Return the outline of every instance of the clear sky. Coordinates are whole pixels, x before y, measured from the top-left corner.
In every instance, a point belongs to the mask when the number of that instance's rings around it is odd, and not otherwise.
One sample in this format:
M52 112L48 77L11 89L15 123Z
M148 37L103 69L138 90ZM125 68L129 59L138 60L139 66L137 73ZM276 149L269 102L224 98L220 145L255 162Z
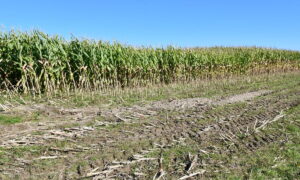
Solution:
M56 34L64 36L68 39L72 34L78 37L109 41L116 41L127 44L141 46L141 45L158 47L162 46L171 45L184 47L199 46L258 46L289 49L300 50L300 0L182 0L71 0L0 0L0 27L3 32L13 28L21 31L38 29L50 34Z

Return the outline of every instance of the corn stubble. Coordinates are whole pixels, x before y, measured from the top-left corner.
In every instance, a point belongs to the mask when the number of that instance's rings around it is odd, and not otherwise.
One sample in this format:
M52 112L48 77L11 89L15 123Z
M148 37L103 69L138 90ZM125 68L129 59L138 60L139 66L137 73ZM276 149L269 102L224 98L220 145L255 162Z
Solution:
M100 41L86 40L80 40L74 37L68 41L58 36L50 36L40 31L24 32L11 31L11 32L0 33L0 89L12 89L20 92L38 94L66 91L83 90L95 90L114 87L130 87L141 86L160 83L170 83L176 81L187 81L199 78L207 78L232 75L236 75L248 73L257 73L299 69L300 65L300 52L296 51L250 47L238 47L186 48L176 48L172 47L162 48L152 48L148 47L138 48L117 43L109 43Z

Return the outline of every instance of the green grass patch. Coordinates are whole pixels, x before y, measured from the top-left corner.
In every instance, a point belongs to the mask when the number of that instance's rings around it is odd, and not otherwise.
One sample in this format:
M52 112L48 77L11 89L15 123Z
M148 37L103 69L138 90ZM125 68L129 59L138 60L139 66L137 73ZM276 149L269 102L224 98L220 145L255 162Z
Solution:
M34 145L30 146L24 146L20 147L6 148L0 147L0 165L4 165L8 163L13 163L16 157L17 158L22 158L26 159L28 157L38 156L42 154L46 149L47 148L43 146Z
M0 115L0 124L6 124L4 125L10 124L14 124L22 122L22 118L21 117L13 116L4 115Z

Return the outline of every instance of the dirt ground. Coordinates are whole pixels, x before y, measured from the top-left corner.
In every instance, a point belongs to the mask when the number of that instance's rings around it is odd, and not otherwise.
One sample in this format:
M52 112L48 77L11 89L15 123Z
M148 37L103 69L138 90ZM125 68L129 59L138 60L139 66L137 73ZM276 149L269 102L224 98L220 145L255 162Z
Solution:
M253 168L253 164L242 163L243 156L248 155L254 157L256 152L260 152L275 144L284 144L292 141L284 129L276 130L275 125L295 122L295 127L300 127L300 121L289 121L290 114L294 108L299 108L300 100L300 72L294 72L256 79L249 82L249 78L239 80L238 85L229 89L224 86L224 82L214 87L221 89L210 97L201 96L203 89L193 89L193 96L188 98L164 99L142 103L135 103L129 106L101 107L95 104L84 107L68 107L46 103L34 103L20 104L2 103L0 115L10 117L14 116L23 117L27 121L11 124L0 124L0 179L194 179L227 178L234 170L238 178L251 178L249 169ZM248 81L248 85L243 86Z

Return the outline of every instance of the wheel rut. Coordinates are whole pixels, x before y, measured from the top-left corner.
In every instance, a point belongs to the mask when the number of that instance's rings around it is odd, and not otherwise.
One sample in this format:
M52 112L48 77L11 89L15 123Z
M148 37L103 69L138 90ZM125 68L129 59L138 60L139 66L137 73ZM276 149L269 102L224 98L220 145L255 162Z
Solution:
M215 101L195 99L189 99L194 105L185 105L182 100L172 104L172 108L166 108L166 105L159 106L155 103L156 109L152 106L127 108L127 111L123 109L115 116L116 109L109 112L101 113L108 119L107 124L97 123L91 126L76 128L67 128L56 130L51 129L44 137L51 135L56 141L60 137L74 145L82 143L86 145L91 144L86 149L82 148L77 152L54 150L46 152L45 157L53 156L53 151L58 156L67 156L73 163L77 161L71 158L85 151L91 156L89 152L113 154L110 158L103 157L102 162L92 167L88 168L79 174L70 173L65 175L66 178L83 178L88 176L89 178L100 179L104 177L120 179L147 179L155 173L159 165L157 162L160 158L148 159L147 155L157 151L166 151L176 145L183 145L188 142L202 148L199 157L207 153L231 156L236 152L241 151L255 151L260 148L268 145L285 137L279 132L272 134L266 134L261 131L269 125L275 120L279 120L284 117L283 112L291 108L300 104L300 92L284 90L278 92L262 91L259 93L247 93L246 97L238 95L224 99ZM130 150L125 151L121 153L109 152L113 148L117 148L121 142L141 142L147 140L146 145L137 146ZM198 168L214 167L216 161L206 161L198 158L197 163ZM32 136L28 135L29 141L33 141L41 143L48 143L54 140L50 138L41 140L40 135ZM170 166L169 170L174 173L171 177L183 176L184 172L177 166ZM119 125L128 125L128 128L122 128L113 132L105 127ZM22 145L17 143L13 144L1 144L12 147ZM179 164L174 158L171 163ZM139 118L139 122L135 122L135 118ZM140 168L136 168L136 164L139 164ZM206 178L211 175L207 172ZM261 97L254 99L253 98L261 95ZM133 172L132 169L139 169ZM238 97L243 97L238 101ZM21 172L27 171L23 169Z

